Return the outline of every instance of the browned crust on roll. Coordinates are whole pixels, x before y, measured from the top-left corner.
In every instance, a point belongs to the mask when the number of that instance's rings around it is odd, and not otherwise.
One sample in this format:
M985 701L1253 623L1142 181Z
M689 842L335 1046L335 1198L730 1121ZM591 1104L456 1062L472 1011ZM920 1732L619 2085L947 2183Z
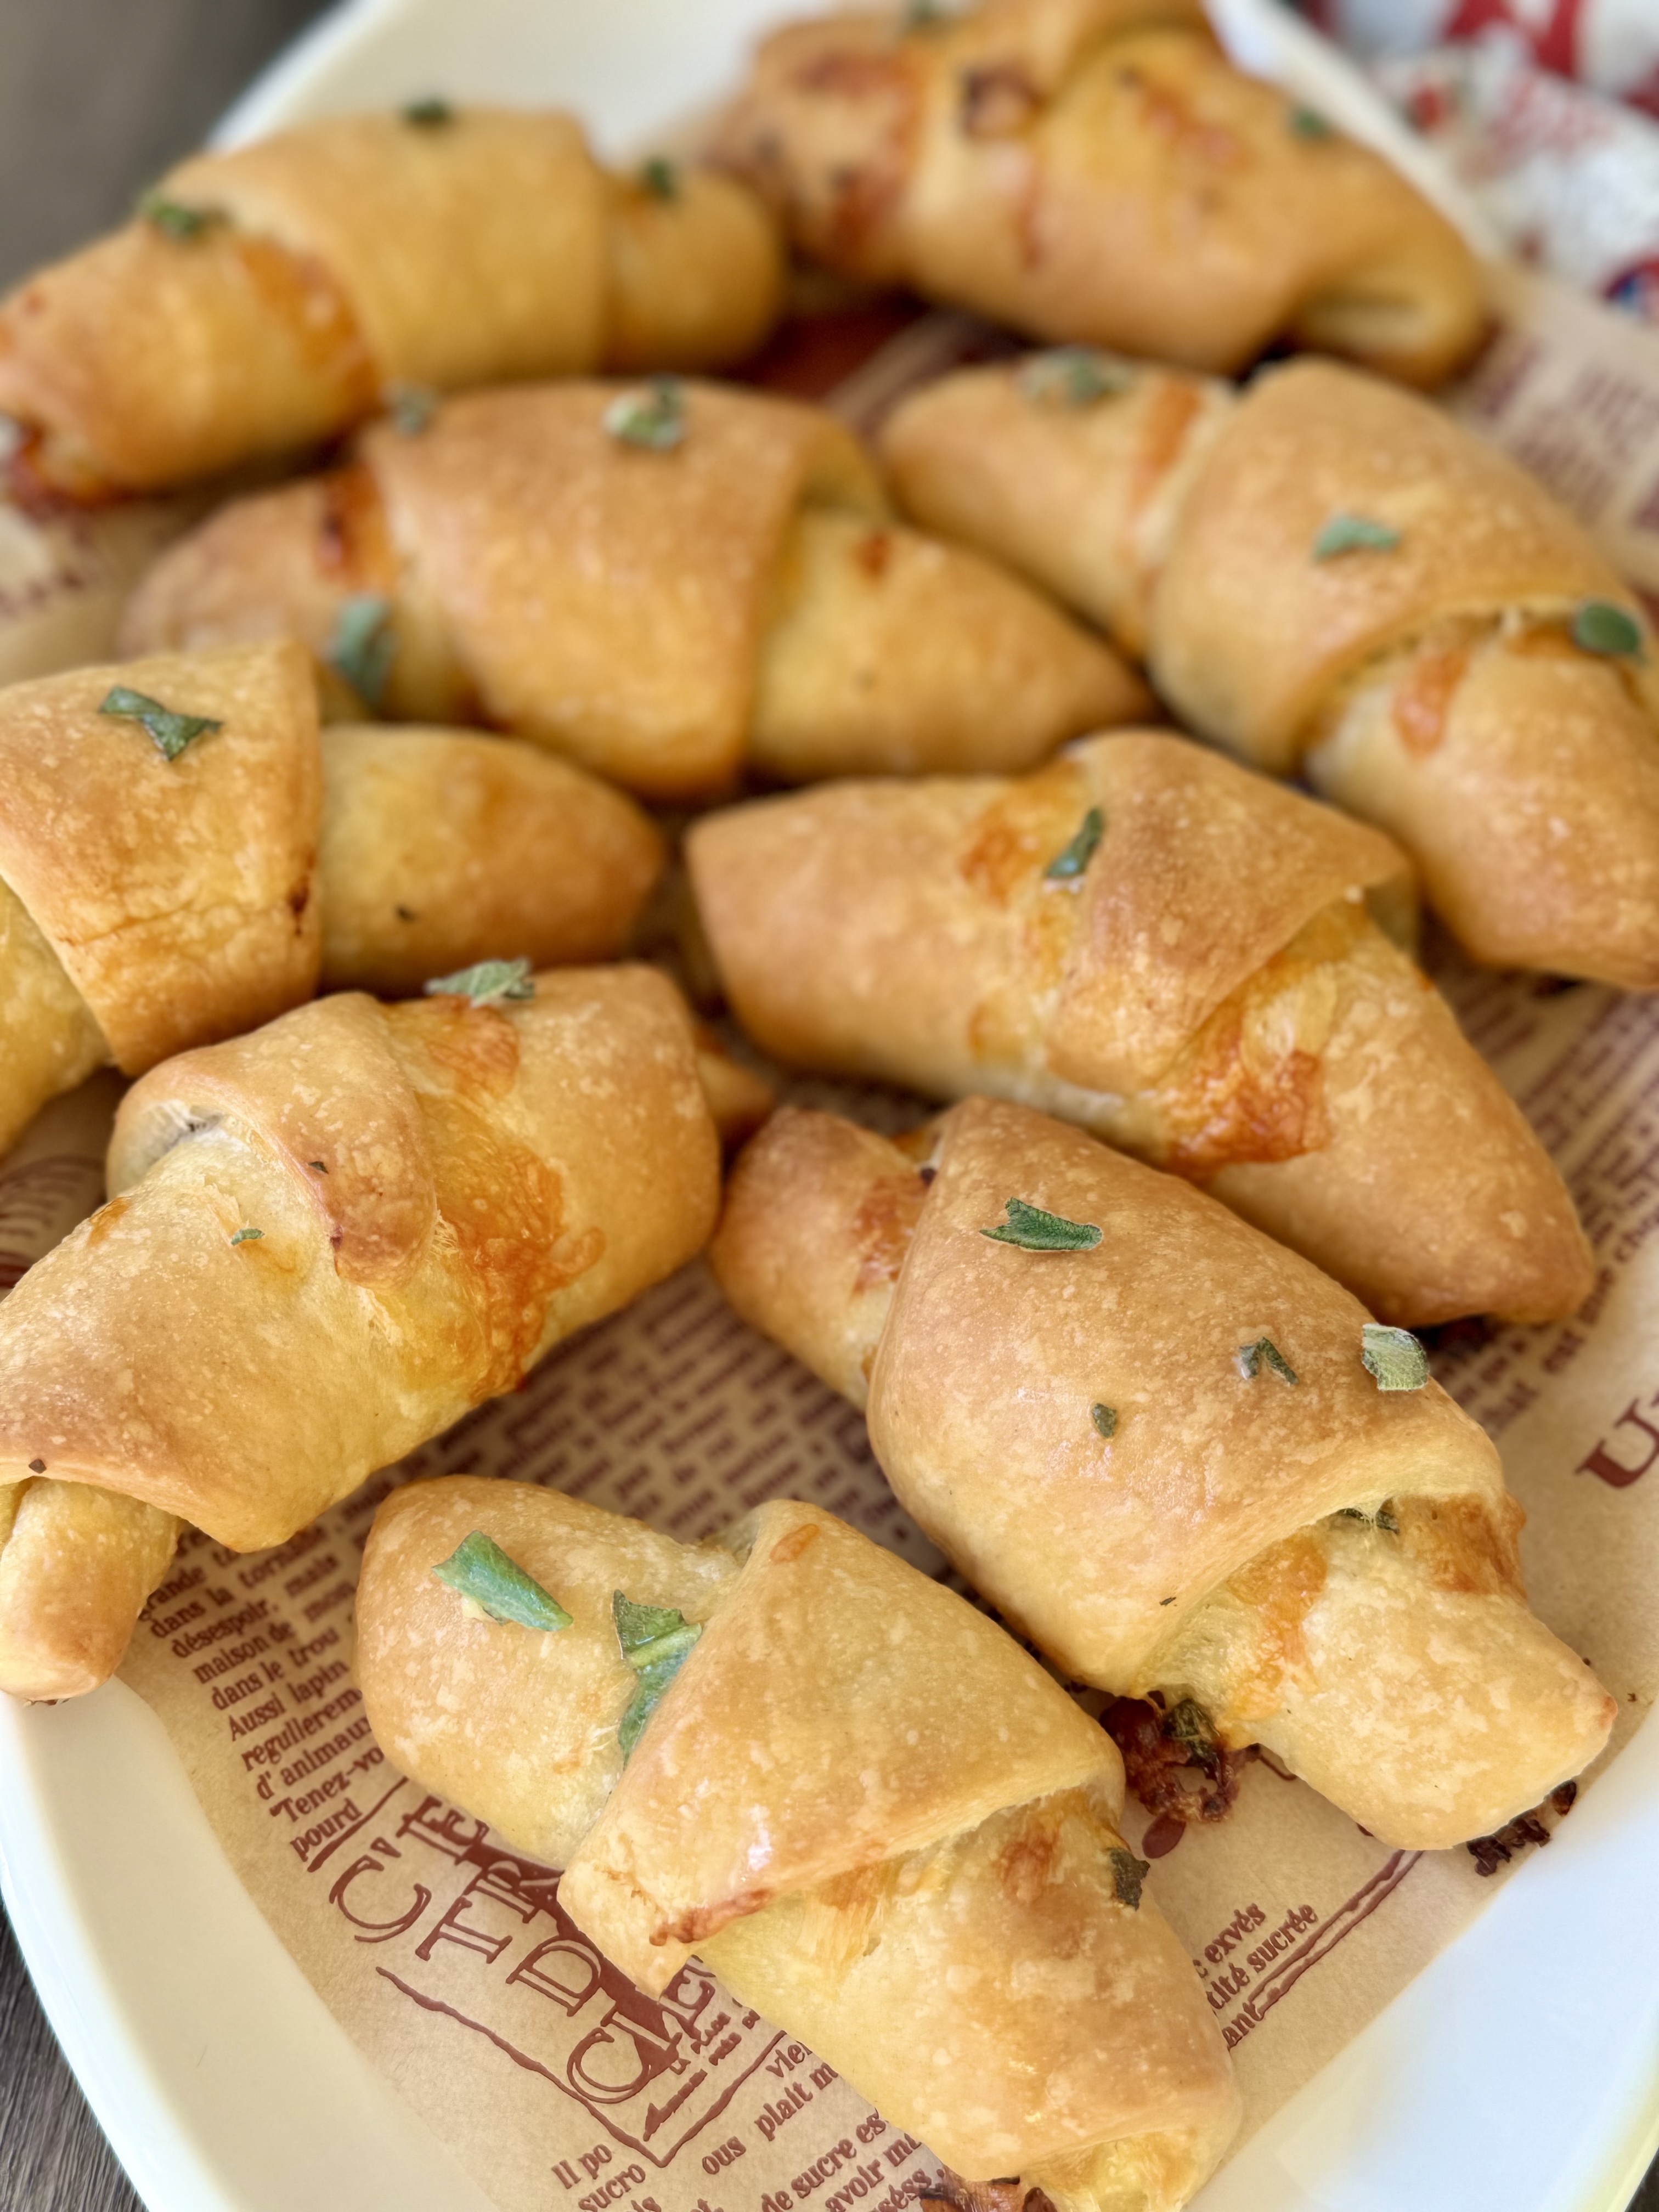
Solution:
M1103 343L1214 371L1239 368L1276 336L1291 335L1415 382L1436 383L1473 349L1483 321L1472 257L1449 224L1376 155L1334 132L1302 130L1284 95L1231 68L1191 5L1121 6L1109 0L993 0L957 17L908 27L860 12L787 26L762 43L750 81L722 127L721 155L774 201L799 245L836 268L975 308L1041 337Z
M198 656L176 654L48 678L0 693L0 872L21 900L95 1015L117 1065L134 1074L181 1048L249 1029L308 996L315 985L322 939L314 879L322 794L314 690L305 653L295 645L274 643ZM221 722L169 761L140 722L98 711L115 686L134 690L171 710Z
M540 1352L571 1330L613 1310L690 1256L710 1230L718 1199L719 1145L700 1085L690 1018L673 987L653 970L563 969L538 978L533 1001L477 1008L452 995L387 1008L354 994L320 1000L246 1038L179 1057L138 1083L123 1103L111 1149L112 1201L35 1266L0 1310L0 1480L45 1455L54 1476L117 1490L188 1518L236 1549L273 1544L485 1396L509 1387Z

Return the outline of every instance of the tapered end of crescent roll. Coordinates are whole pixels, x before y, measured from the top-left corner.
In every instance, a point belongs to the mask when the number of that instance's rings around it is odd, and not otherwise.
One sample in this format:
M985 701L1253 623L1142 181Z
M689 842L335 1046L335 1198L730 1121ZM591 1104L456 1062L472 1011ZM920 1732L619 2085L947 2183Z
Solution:
M55 1700L86 1693L109 1678L120 1664L139 1614L173 1556L179 1525L173 1517L126 1496L5 1467L0 1488L0 1691L25 1700Z
M1155 709L1150 693L1115 653L1005 571L963 550L850 514L808 512L799 518L785 550L776 607L763 647L750 741L750 758L763 775L798 782L834 775L1018 769L1034 765L1062 742L1093 728L1144 718Z
M765 203L737 180L672 161L655 160L631 178L611 179L608 235L611 281L605 367L617 374L652 368L702 369L739 361L761 346L783 307L787 263L781 234Z
M403 996L486 958L528 957L536 969L613 958L620 953L663 866L663 840L648 818L629 798L592 776L522 742L447 731L332 725L323 732L325 804L319 868L323 890L325 988Z
M925 526L994 555L1091 617L1131 652L1145 655L1151 590L1165 554L1182 493L1234 403L1231 387L1209 379L1088 352L1033 356L1021 363L962 369L908 395L881 427L878 450L902 507Z
M720 1287L741 1316L779 1342L854 1405L864 1406L872 1365L900 1266L927 1192L927 1172L896 1145L836 1115L786 1107L744 1151L729 1182L722 1218L708 1254Z
M250 456L313 443L372 404L377 378L349 310L325 270L266 238L246 237L224 222L210 222L186 240L141 220L31 277L0 305L0 410L33 431L27 463L51 486L74 498L159 489L228 467Z
M1618 1707L1583 1660L1561 1643L1528 1608L1516 1570L1513 1540L1522 1516L1510 1500L1407 1496L1389 1500L1375 1515L1340 1514L1260 1554L1194 1616L1158 1663L1170 1693L1191 1689L1230 1737L1261 1741L1380 1840L1406 1850L1446 1849L1496 1831L1588 1766L1605 1747Z
M615 1734L636 1686L617 1640L611 1603L618 1589L699 1623L706 1620L737 1574L730 1554L713 1544L684 1545L645 1526L536 1486L494 1479L457 1477L407 1484L379 1508L365 1550L357 1593L356 1670L376 1739L402 1771L486 1820L507 1844L559 1869L567 1865L623 1773L624 1760ZM485 1615L433 1574L475 1530L483 1532L571 1615L571 1626L552 1636Z
M1328 714L1305 763L1310 780L1334 800L1387 827L1414 853L1431 902L1462 945L1483 963L1532 968L1644 991L1659 988L1659 683L1649 661L1579 649L1565 611L1525 626L1453 623L1390 661Z
M696 1024L696 1057L700 1081L724 1148L731 1152L744 1142L768 1120L777 1101L775 1087L756 1071L732 1057L705 1024Z

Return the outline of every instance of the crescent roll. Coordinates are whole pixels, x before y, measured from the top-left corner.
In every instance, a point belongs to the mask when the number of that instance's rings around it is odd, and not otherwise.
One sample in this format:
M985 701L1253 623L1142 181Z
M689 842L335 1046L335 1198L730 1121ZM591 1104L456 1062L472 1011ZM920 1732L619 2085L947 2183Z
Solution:
M319 870L322 888L322 988L361 989L387 997L419 994L427 981L495 957L527 957L536 969L616 958L622 951L664 866L664 840L638 805L596 777L523 742L455 731L330 724L321 732L324 799Z
M740 2000L798 2036L965 2179L1044 2191L1060 2212L1176 2212L1212 2170L1237 2124L1238 2100L1221 2043L1182 1946L1152 1905L1119 1830L1124 1782L1115 1746L1035 1662L976 1609L828 1514L795 1501L766 1504L717 1543L688 1545L543 1488L461 1477L407 1486L382 1504L368 1540L358 1595L357 1672L376 1737L395 1764L489 1822L510 1844L562 1868L560 1907L641 1988L659 1994L696 1952ZM489 1540L570 1616L563 1629L546 1632L491 1615L440 1578L464 1542ZM641 1682L619 1640L617 1597L672 1614L690 1651L626 1754L618 1736Z
M742 1156L710 1256L735 1308L867 1412L872 1449L905 1509L1000 1612L1073 1678L1120 1694L1197 1707L1194 1728L1213 1745L1262 1745L1376 1837L1402 1849L1443 1848L1492 1832L1583 1768L1604 1745L1617 1708L1589 1670L1528 1610L1515 1550L1521 1519L1491 1441L1428 1376L1414 1340L1375 1326L1347 1291L1199 1192L1029 1108L979 1098L951 1109L910 1152L833 1115L780 1114Z
M927 526L990 550L1049 586L1146 658L1158 690L1191 727L1273 774L1302 773L1324 794L1395 835L1418 864L1431 902L1474 957L1650 989L1659 987L1659 666L1644 610L1578 525L1516 464L1421 400L1331 363L1300 362L1260 376L1241 394L1175 373L1078 356L949 377L907 401L888 422L884 447L900 498Z
M851 782L706 816L690 830L687 859L704 934L734 1012L763 1049L800 1068L886 1081L946 1099L985 1091L1049 1110L1194 1182L1346 1283L1385 1320L1420 1327L1477 1311L1538 1322L1576 1310L1595 1279L1589 1251L1565 1186L1534 1133L1458 1028L1448 1005L1368 910L1394 921L1410 894L1408 865L1389 839L1176 736L1130 732L1084 741L1031 776Z
M1043 338L1103 343L1213 370L1238 370L1277 339L1351 356L1410 383L1435 384L1471 352L1484 324L1474 260L1452 227L1379 156L1225 61L1195 0L987 0L963 13L846 11L786 26L761 44L751 79L717 139L719 155L770 199L799 247L850 276L908 287Z
M93 1686L118 1658L176 1516L236 1551L282 1542L364 1480L518 1380L555 1343L673 1271L702 1245L717 1210L720 1155L687 1011L672 986L653 969L627 967L544 974L518 1000L479 1004L453 994L390 1006L353 994L316 1001L241 1039L178 1056L139 1081L122 1101L110 1147L108 1203L33 1267L0 1306L0 1489L12 1534L0 1552L0 1600L40 1554L62 1583L83 1572L93 1524L98 1577L55 1605L32 1588L0 1609L0 1686L26 1697L61 1697ZM27 1540L14 1574L11 1544Z
M330 726L319 746L315 689L307 657L295 643L274 641L74 672L0 690L0 1153L46 1102L109 1061L134 1075L177 1051L249 1030L309 997L319 982L399 994L489 957L527 958L537 967L613 957L621 951L663 866L662 838L632 800L532 745L465 732Z
M1030 765L1066 737L1146 711L1148 696L1115 654L1000 568L893 524L870 461L852 434L824 411L757 393L672 383L636 388L573 383L472 395L448 403L415 435L376 425L345 469L229 504L158 562L126 609L124 650L292 633L351 678L370 703L400 719L487 722L553 748L648 797L685 799L729 787L744 763L790 782L842 772Z
M394 114L362 114L311 122L235 150L198 155L169 172L125 228L27 280L0 304L0 408L29 433L21 459L27 479L78 498L161 488L321 441L365 417L399 386L434 390L610 368L703 368L741 359L767 336L781 307L784 256L763 205L736 180L659 161L629 179L603 171L571 117L428 101Z
M322 938L315 880L321 799L315 689L306 654L293 643L265 642L199 655L169 655L51 677L0 690L0 1152L8 1148L42 1104L107 1062L135 1075L181 1048L250 1030L313 992Z

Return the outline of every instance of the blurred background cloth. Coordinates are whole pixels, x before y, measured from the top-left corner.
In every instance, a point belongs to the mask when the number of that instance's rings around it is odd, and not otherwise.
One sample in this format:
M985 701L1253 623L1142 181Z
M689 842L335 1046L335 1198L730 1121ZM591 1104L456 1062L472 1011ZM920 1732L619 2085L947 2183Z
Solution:
M8 286L35 264L60 255L124 218L137 194L172 162L195 147L249 79L301 30L326 9L316 0L0 0L0 283Z

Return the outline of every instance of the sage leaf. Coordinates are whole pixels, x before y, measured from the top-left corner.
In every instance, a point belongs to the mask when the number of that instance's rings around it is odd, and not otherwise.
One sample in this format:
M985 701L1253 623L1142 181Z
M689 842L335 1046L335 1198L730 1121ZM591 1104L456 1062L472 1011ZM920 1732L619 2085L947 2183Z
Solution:
M1415 1391L1424 1389L1431 1377L1425 1347L1413 1334L1402 1328L1366 1322L1362 1328L1361 1360L1376 1381L1380 1392Z
M451 1556L431 1570L434 1577L477 1604L493 1620L547 1632L559 1632L571 1626L571 1614L482 1530L470 1532Z
M425 995L453 995L467 997L476 1007L504 1001L525 1001L535 998L531 962L526 957L512 960L488 960L446 976L429 980L422 986Z
M1386 551L1396 548L1401 541L1401 532L1389 526L1355 514L1338 513L1325 524L1316 538L1312 550L1312 560L1321 563L1359 550Z
M1268 1338L1262 1337L1253 1343L1238 1348L1236 1358L1239 1372L1246 1381L1254 1381L1264 1367L1289 1386L1297 1384L1298 1377L1285 1357Z
M174 712L148 696L118 684L109 691L96 711L102 715L137 721L145 729L166 760L173 762L198 738L220 731L224 726L219 720Z
M1048 1212L1015 1197L1006 1201L1006 1222L980 1231L988 1238L1032 1251L1066 1252L1091 1249L1100 1243L1103 1233L1097 1225L1077 1222Z
M1052 860L1044 872L1045 880L1065 881L1079 878L1085 872L1104 833L1105 823L1103 809L1092 805L1087 811L1079 830L1063 850Z

